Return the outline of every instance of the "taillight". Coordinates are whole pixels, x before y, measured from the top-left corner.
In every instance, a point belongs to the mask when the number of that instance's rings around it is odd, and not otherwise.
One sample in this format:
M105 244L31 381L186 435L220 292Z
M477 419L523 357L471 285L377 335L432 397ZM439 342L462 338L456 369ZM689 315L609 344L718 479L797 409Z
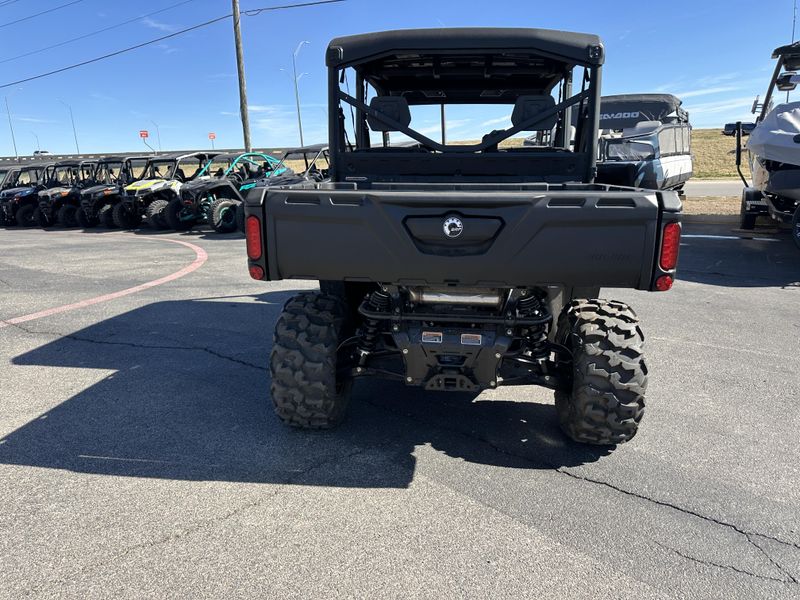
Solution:
M662 269L666 271L675 269L677 263L680 244L681 227L679 223L668 223L663 230L661 249L659 262Z
M247 252L249 259L254 260L260 259L262 255L261 223L255 215L251 215L246 218L245 228Z
M672 288L673 284L673 279L670 275L665 275L660 277L656 281L655 286L657 291L668 291Z
M263 280L265 275L264 270L261 266L254 265L249 266L249 271L251 278L258 280Z

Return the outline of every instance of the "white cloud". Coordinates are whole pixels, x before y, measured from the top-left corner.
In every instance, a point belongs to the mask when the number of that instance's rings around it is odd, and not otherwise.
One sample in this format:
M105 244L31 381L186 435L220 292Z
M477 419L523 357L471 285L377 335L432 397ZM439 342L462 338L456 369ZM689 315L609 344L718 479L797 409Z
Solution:
M509 114L504 116L492 119L487 120L481 123L482 128L483 127L501 124L510 123L511 114Z
M155 20L148 17L146 17L141 20L141 23L150 28L158 30L163 32L170 33L176 31L176 27L172 25Z
M679 98L683 100L694 97L700 96L711 95L734 91L739 91L742 87L734 86L719 86L715 87L701 88L678 93L674 94Z

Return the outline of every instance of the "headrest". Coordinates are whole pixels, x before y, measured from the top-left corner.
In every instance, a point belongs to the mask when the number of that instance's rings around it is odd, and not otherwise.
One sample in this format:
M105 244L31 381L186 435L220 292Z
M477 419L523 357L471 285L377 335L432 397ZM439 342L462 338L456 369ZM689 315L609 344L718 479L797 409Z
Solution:
M409 127L411 120L411 115L407 101L404 97L396 96L381 96L372 98L370 104L370 108L383 114L405 127ZM396 131L391 126L377 119L370 115L367 115L367 122L371 130L378 132Z
M512 125L517 126L533 118L537 115L555 107L555 101L553 97L548 95L524 95L517 98L511 117ZM557 122L558 114L555 113L545 119L525 129L527 131L535 131L550 130L554 128Z

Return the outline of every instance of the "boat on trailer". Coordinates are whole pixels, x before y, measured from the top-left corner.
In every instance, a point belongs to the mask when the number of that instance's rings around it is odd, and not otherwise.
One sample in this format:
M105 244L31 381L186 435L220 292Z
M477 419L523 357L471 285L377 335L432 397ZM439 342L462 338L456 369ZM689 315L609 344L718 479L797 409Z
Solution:
M743 123L737 123L736 140L736 159L737 169L745 187L743 191L740 215L740 224L743 229L754 229L757 216L766 214L780 223L792 223L792 238L800 248L800 102L789 102L788 93L794 90L800 82L800 41L774 49L772 56L777 62L763 102L757 97L752 110L757 115L755 127L750 134L747 149L752 182L748 182L741 169ZM773 98L777 92L787 92L787 101L773 106Z

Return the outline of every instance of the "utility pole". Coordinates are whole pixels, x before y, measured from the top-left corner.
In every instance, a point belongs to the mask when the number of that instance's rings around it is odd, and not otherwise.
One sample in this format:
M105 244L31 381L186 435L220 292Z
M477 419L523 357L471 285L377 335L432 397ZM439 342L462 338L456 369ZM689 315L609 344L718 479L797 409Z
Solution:
M18 155L15 138L13 127L13 125L8 102L8 98L9 97L5 96L5 102L7 113L10 131L11 131L12 142L14 150L15 158L19 159Z
M34 132L31 132L33 136L34 136L36 140L37 150L40 151L41 151L41 149L38 135Z
M248 108L246 89L244 64L240 24L240 19L241 15L239 7L239 0L232 0L232 10L235 46L239 86L240 104L240 109L243 133L244 144L244 148L247 153L252 151L250 132Z
M304 44L309 44L309 41L301 41L293 53L292 57L293 75L294 86L299 133L300 137L300 146L304 147L304 140L301 116L299 89L298 83L303 74L301 74L298 78L296 66L296 60L299 52Z
M78 143L78 139L75 125L72 107L63 100L59 99L59 100L64 106L68 108L70 115L73 132L76 149L76 152L79 156L80 152Z

